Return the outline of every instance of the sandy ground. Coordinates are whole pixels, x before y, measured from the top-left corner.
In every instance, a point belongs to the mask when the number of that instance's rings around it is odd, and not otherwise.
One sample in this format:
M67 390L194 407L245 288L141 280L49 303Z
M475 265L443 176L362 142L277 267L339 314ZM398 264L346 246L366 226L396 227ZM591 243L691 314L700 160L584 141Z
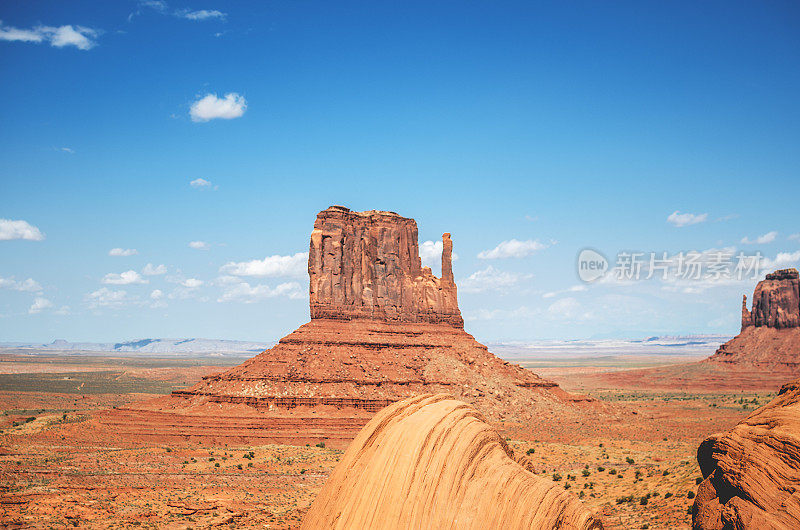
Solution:
M114 527L203 528L217 526L295 528L342 453L331 448L286 445L244 446L213 446L187 443L109 442L114 437L87 439L83 436L100 410L162 394L220 369L216 367L176 366L141 366L99 377L96 363L81 373L79 364L70 359L68 391L52 392L46 388L53 376L64 373L17 358L6 373L19 379L0 380L0 519L6 527ZM688 528L691 518L688 512L700 473L695 462L696 446L711 433L728 429L778 390L771 387L736 392L658 388L650 391L639 388L640 376L632 378L634 388L611 388L598 374L621 372L607 367L573 367L549 367L550 375L568 390L585 391L609 406L602 424L596 417L584 422L546 414L528 424L509 422L497 425L514 451L529 454L537 474L562 485L604 515L609 528ZM163 390L146 394L129 392L130 387L160 385ZM18 389L21 384L31 385L28 391ZM88 386L95 393L83 393Z

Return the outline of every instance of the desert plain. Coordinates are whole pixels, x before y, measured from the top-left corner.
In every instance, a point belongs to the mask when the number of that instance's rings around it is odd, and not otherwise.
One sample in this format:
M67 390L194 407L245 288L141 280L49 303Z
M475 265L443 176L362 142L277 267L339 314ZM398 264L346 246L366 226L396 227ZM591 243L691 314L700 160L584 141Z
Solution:
M191 386L205 376L223 371L242 360L199 356L192 359L138 358L13 350L0 354L0 514L4 528L127 527L192 528L260 526L270 528L296 528L344 451L322 444L264 445L145 439L117 435L102 428L98 418L106 411ZM684 357L625 355L546 360L513 360L558 384L567 391L592 396L601 412L584 417L548 410L531 422L493 421L515 454L526 454L537 474L575 493L588 507L601 513L608 528L690 528L693 499L701 474L696 461L696 448L708 435L727 430L775 396L781 382L759 379L746 384L699 385L688 389L674 374L705 373L714 368ZM652 383L653 368L664 375L648 388L640 383L644 372Z

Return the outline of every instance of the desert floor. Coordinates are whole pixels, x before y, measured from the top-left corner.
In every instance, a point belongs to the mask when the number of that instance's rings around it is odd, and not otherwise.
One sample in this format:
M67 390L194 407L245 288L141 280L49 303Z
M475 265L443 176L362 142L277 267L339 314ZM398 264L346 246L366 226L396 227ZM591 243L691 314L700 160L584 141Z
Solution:
M317 446L211 446L193 443L114 442L113 437L84 437L98 411L193 385L200 377L225 369L217 360L122 359L96 356L87 358L54 354L46 355L0 355L0 527L38 527L121 527L200 528L224 525L295 528L343 452ZM567 390L589 394L608 406L607 419L600 424L542 414L541 421L529 424L508 422L497 425L515 452L528 454L538 475L564 486L603 515L609 528L689 528L693 493L700 475L695 459L696 446L708 435L727 429L777 394L776 378L756 378L751 385L695 385L685 382L707 374L708 368L701 364L653 358L607 358L523 363L541 375L555 380ZM654 365L664 366L660 372L641 371ZM674 374L680 374L680 383L669 387ZM652 390L641 382L659 380Z

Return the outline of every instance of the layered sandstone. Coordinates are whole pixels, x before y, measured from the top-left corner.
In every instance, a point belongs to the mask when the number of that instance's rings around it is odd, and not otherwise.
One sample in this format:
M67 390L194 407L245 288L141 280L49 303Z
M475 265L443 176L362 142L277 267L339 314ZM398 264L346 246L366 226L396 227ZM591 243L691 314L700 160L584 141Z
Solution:
M475 409L446 395L428 395L413 397L385 408L372 419L356 437L304 517L302 528L373 529L421 528L508 529L554 528L573 529L600 529L602 525L575 496L551 481L534 475L515 461L513 453L498 434Z
M709 437L699 447L697 457L704 479L699 487L693 510L693 528L700 530L739 529L751 528L788 529L800 528L800 379L782 387L777 397L741 422L729 432Z
M766 279L758 283L753 296L752 310L748 311L746 305L746 295L743 300L742 331L750 326L759 327L769 327L779 329L800 327L800 276L796 269L784 269L766 275Z
M796 269L782 269L766 275L765 279L757 284L753 296L751 309L747 309L747 297L743 296L741 326L741 333L731 340L721 346L713 356L709 358L710 362L768 367L795 371L800 370L800 278Z
M444 323L463 328L463 321L457 303L457 291L452 272L452 243L449 232L443 235L442 278L436 278L429 267L422 267L418 245L418 232L416 222L392 212L379 211L355 212L341 206L332 206L317 215L309 246L310 310L312 319L332 319L339 320L370 319L385 322L428 323Z
M192 388L174 392L170 397L132 405L103 418L118 431L137 436L198 438L203 435L203 425L214 428L207 436L238 441L293 443L324 442L343 447L374 413L392 403L418 394L444 392L470 403L492 420L513 419L531 421L537 409L560 413L577 402L590 400L566 393L556 385L520 367L500 360L464 331L451 264L452 242L449 234L443 235L442 278L437 278L420 261L415 221L387 211L354 212L334 205L318 214L311 237L308 265L311 321L280 340L276 346L221 374L206 377ZM133 425L129 420L137 415L152 421ZM236 432L237 417L246 428Z

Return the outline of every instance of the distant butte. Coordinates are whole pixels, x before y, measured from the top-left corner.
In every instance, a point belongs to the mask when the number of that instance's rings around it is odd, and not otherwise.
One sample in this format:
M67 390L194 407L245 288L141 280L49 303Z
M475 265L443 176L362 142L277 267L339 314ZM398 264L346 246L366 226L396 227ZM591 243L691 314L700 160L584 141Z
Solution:
M740 334L721 346L708 362L734 365L759 367L800 372L800 276L795 268L774 271L756 285L753 297L752 309L747 310L747 297L743 296L742 311L742 326Z
M344 447L378 410L396 401L424 393L445 393L471 404L492 421L510 418L528 422L544 409L557 413L591 399L566 393L558 385L516 365L498 359L464 330L451 266L452 242L449 234L443 234L442 277L436 278L428 267L421 266L416 222L390 211L353 212L342 206L332 206L318 213L310 239L308 271L311 321L280 340L277 345L240 365L166 397L130 405L106 415L103 421L118 433L162 438L230 440L264 443L305 443L322 441Z

